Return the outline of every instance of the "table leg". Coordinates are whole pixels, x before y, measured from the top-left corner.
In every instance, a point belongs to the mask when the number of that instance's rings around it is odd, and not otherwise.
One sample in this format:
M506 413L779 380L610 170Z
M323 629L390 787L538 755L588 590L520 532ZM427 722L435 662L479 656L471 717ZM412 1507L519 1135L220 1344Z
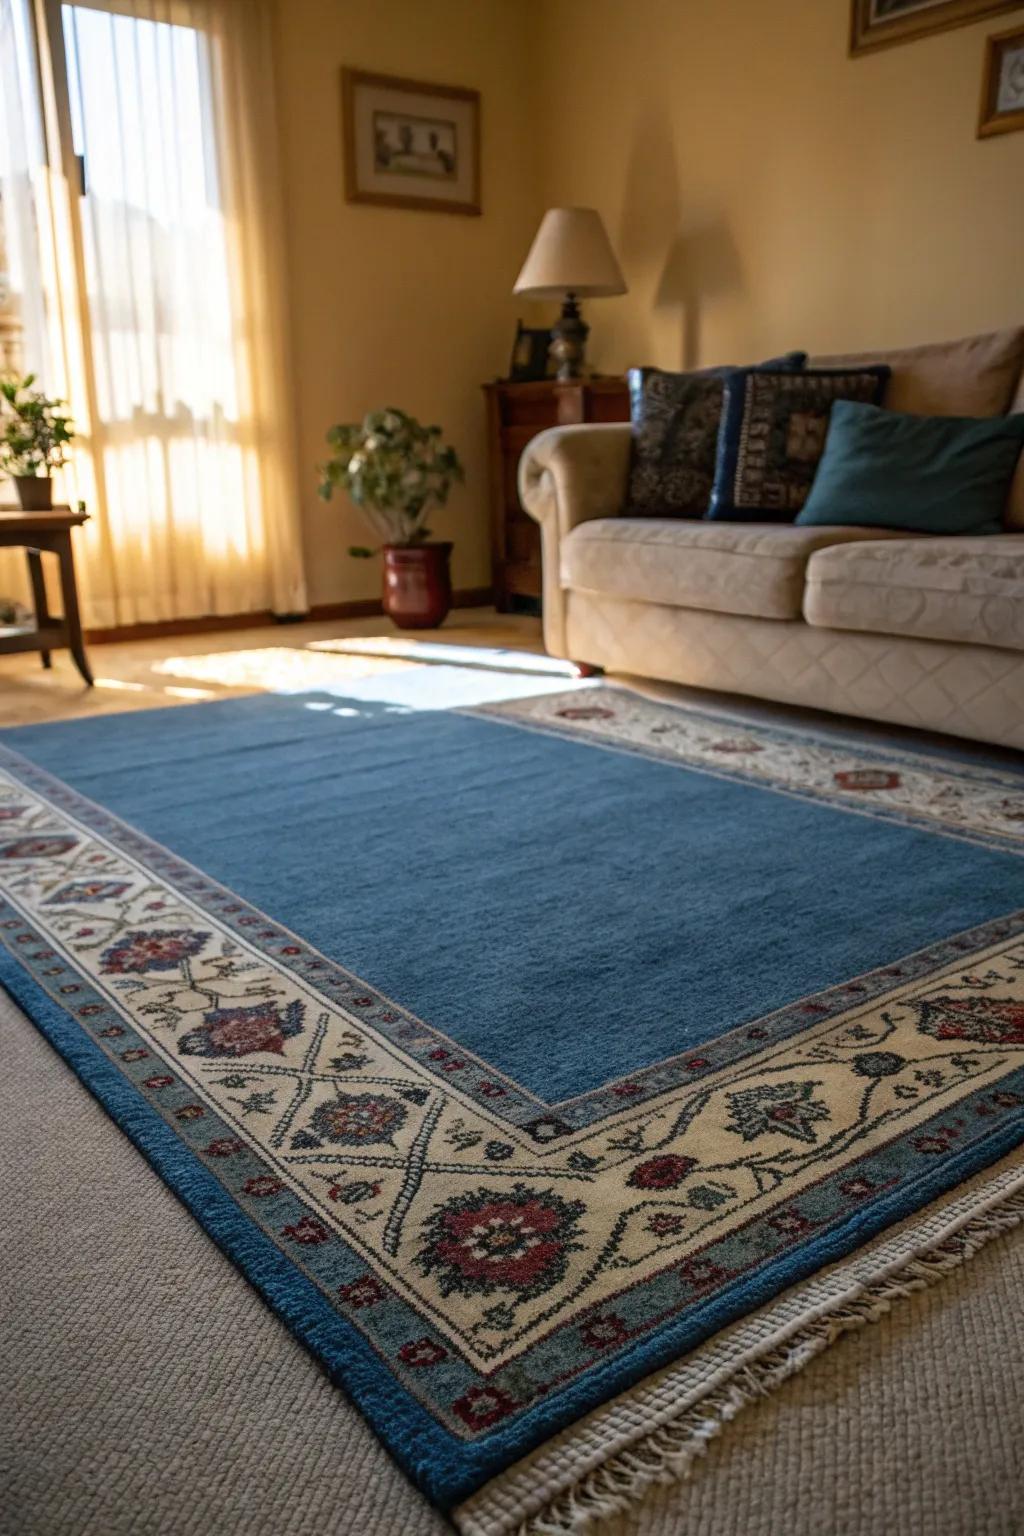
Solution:
M40 551L30 548L26 552L34 603L36 624L40 630L49 627L52 621L48 608L47 598ZM52 666L51 652L45 649L41 651L43 667L49 670Z
M61 535L57 543L57 552L59 561L65 625L68 633L69 646L78 669L87 685L93 686L94 682L85 652L79 608L70 530Z

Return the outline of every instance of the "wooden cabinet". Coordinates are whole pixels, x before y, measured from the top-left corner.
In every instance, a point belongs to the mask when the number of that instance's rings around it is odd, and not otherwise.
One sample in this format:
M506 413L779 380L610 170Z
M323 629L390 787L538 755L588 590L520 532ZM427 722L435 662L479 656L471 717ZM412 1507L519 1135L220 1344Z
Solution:
M540 528L521 507L517 492L516 478L520 455L533 437L550 427L588 422L617 422L629 420L628 388L624 378L595 377L567 382L548 380L533 382L498 381L483 386L487 403L491 512L492 575L495 605L501 612L516 608L539 610L541 591Z

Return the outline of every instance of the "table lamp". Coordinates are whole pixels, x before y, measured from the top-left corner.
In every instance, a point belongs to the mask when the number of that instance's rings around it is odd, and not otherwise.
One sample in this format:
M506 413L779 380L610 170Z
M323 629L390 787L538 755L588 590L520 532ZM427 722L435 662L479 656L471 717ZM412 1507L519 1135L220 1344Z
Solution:
M544 216L513 290L515 294L540 299L562 299L562 314L552 330L550 355L557 364L558 380L571 380L581 376L589 328L580 316L579 297L617 296L628 290L598 211L588 208L550 208Z

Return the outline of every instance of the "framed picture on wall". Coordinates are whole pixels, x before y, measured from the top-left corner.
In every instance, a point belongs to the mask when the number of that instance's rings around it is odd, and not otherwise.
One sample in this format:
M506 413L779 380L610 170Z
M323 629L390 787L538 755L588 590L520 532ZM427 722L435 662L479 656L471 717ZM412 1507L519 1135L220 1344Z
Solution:
M978 138L1024 129L1024 25L992 36L987 39L978 132Z
M346 68L342 72L345 190L347 201L403 208L473 215L481 214L480 167L480 95L476 90L433 84Z
M960 26L1004 12L1019 9L1022 0L851 0L850 52L855 55L894 44L912 41L933 33Z

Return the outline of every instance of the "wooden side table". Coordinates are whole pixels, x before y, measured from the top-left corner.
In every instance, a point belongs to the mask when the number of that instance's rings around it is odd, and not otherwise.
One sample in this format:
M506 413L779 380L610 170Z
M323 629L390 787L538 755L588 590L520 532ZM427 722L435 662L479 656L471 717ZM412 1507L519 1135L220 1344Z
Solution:
M518 605L540 612L541 587L540 529L520 505L517 489L518 462L525 447L534 436L550 427L590 422L618 422L630 420L628 388L625 378L600 376L571 381L544 380L533 382L497 381L483 386L487 403L491 517L492 577L495 606L503 613Z
M25 547L35 607L36 624L0 634L0 654L37 650L41 653L44 668L51 667L51 650L68 648L85 683L91 687L94 683L84 646L72 549L72 530L87 521L87 514L63 506L44 512L24 512L14 508L0 507L0 547ZM45 552L54 553L58 558L63 608L63 616L52 615L49 610L43 574L41 555Z

